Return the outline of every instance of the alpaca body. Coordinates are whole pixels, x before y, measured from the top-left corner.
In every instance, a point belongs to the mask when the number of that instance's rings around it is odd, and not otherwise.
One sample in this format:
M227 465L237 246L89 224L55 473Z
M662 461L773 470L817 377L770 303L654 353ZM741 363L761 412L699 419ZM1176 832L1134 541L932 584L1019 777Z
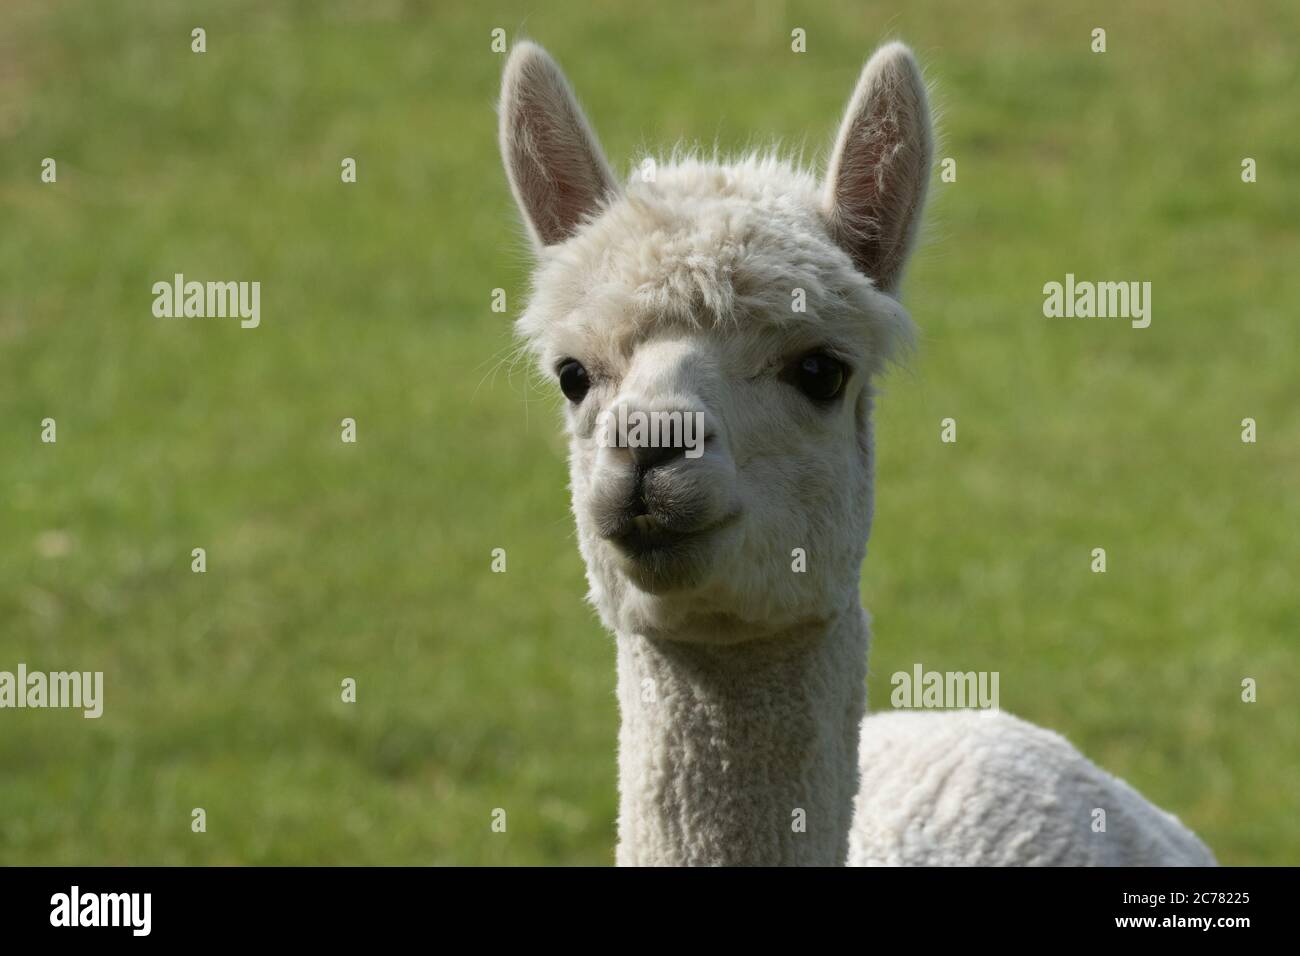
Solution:
M830 622L812 622L806 628L749 642L699 643L618 634L619 764L619 865L1073 866L1214 866L1214 855L1176 817L1153 805L1126 783L1100 769L1062 737L1000 711L900 711L876 713L862 720L868 635L864 614L855 609Z
M1006 866L1214 866L1211 851L1175 817L1150 803L1128 784L1097 767L1062 737L1002 712L960 711L894 711L870 715L862 724L859 766L861 777L849 847L849 865Z
M872 718L863 725L868 628L858 593L874 501L873 381L913 333L897 295L926 196L932 155L929 109L918 66L905 46L889 44L870 58L852 95L823 178L773 157L752 156L727 165L693 158L658 165L655 178L617 182L563 74L541 48L521 42L505 66L500 119L501 148L510 183L539 257L531 297L516 329L565 397L573 511L592 604L619 644L619 864L794 864L901 863L1187 862L1203 847L1134 791L1098 770L1061 739L1007 717L902 715ZM628 412L687 416L700 423L698 456L609 437L601 422ZM1100 841L1090 831L1094 806L1107 810L1108 830Z

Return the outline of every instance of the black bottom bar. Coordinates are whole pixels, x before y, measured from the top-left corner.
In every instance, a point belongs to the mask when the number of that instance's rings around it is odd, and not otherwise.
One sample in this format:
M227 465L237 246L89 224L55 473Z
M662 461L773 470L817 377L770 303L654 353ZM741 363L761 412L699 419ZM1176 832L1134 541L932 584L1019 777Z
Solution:
M751 934L770 942L784 932L857 932L865 945L900 932L927 943L953 939L1062 941L1097 936L1185 940L1193 936L1229 944L1262 932L1275 935L1288 925L1296 876L1292 869L1148 870L812 870L612 871L589 869L140 869L0 869L0 910L6 942L33 938L91 943L145 939L215 943L272 940L327 944L368 943L393 936L491 942L513 937L560 943L607 940L611 922L651 942L671 943L688 920L692 944L713 937L732 944Z

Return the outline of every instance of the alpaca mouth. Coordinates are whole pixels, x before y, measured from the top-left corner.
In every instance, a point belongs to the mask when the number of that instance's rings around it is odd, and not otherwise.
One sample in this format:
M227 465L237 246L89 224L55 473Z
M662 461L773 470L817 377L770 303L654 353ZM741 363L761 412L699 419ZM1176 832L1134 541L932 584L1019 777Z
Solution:
M664 525L649 514L640 513L631 517L620 531L611 537L612 542L623 552L634 558L642 558L665 554L678 550L691 541L712 529L678 530Z
M711 539L719 524L686 530L673 528L649 515L637 515L626 520L617 533L607 537L619 558L618 562L623 575L639 590L652 594L661 595L695 586L709 575Z
M715 522L683 528L674 527L652 514L628 514L616 529L611 529L606 536L623 555L644 566L661 567L678 563L678 559L686 559L701 551L700 544L737 521L741 517L738 510Z

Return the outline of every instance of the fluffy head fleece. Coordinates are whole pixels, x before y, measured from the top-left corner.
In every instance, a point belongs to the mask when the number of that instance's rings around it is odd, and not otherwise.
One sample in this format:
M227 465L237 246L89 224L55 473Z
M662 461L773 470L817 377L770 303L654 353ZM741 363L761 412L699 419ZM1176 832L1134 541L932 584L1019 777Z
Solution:
M510 182L538 255L532 293L517 330L565 395L573 508L593 606L617 637L620 793L618 862L628 864L836 864L846 862L859 775L856 758L863 709L868 630L858 591L873 505L872 380L912 336L912 325L896 296L925 198L933 148L925 87L910 51L896 43L879 49L862 71L822 179L769 155L723 164L686 156L619 184L557 64L537 46L520 42L506 65L500 111L501 148ZM686 452L683 432L659 448L610 434L606 424L620 412L700 422L696 454ZM984 806L1007 781L962 779L979 793L945 793L947 801ZM874 835L863 861L921 862ZM935 746L966 747L959 722L935 721ZM1024 785L1049 787L1053 772L1046 768ZM984 862L975 849L952 846L955 855ZM1019 844L1019 831L1002 828L999 840ZM933 809L911 805L918 826ZM908 782L892 778L892 792L908 792ZM957 829L951 839L985 846Z

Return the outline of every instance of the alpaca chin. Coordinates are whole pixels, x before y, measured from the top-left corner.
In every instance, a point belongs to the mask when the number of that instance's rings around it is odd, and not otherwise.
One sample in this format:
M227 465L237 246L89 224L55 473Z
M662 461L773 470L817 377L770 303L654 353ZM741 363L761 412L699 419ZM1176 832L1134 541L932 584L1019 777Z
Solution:
M711 537L694 536L665 545L632 551L616 548L620 571L633 587L648 595L668 600L674 596L688 598L706 584L710 572L710 558L718 545Z

